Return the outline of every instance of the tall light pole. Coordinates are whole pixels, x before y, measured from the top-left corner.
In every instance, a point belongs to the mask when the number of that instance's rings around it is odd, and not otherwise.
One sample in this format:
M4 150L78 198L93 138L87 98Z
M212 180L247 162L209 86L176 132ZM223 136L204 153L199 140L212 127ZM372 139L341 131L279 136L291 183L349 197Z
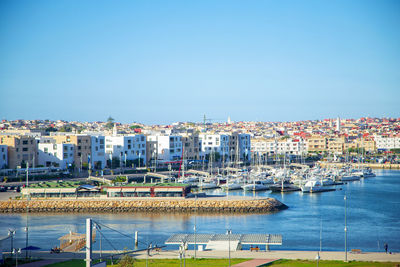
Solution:
M9 229L8 234L10 236L11 240L11 247L10 251L12 254L13 250L13 239L16 231L14 230L16 229Z
M228 266L230 267L231 265L231 256L230 249L231 251L230 246L230 241L231 229L229 229L227 230L228 240L228 252L229 264Z
M26 229L25 227L26 234L26 246L25 257L28 258L28 249L27 251L28 244L28 240L29 236L28 231L29 231L28 224L28 218L29 208L30 192L28 191L29 192L27 196L26 214ZM29 184L28 180L29 178L29 167L27 164L26 175L26 187L28 190Z
M345 211L345 226L344 230L345 236L345 262L347 262L347 198L345 193L344 197Z
M17 249L13 249L12 253L16 255L16 265L14 266L18 267L18 254L22 253L21 252L21 248L20 247L17 251Z
M197 193L195 196L195 210L194 225L194 258L196 258L196 249L197 251L196 247L197 245L196 242L197 244L196 235L196 219L197 215L196 217L197 213Z

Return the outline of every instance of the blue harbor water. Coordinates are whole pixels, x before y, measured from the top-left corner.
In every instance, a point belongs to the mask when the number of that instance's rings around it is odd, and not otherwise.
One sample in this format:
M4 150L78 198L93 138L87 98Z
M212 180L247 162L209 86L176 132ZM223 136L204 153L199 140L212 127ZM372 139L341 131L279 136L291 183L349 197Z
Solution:
M319 250L320 244L320 232L322 228L322 250L344 251L345 238L344 231L345 209L344 195L347 194L347 239L348 249L356 248L366 251L383 251L383 244L388 242L390 251L400 251L400 171L390 170L376 170L377 177L363 179L338 186L336 191L313 194L305 194L298 192L279 194L268 191L256 193L257 196L274 197L288 205L290 209L270 214L242 214L232 215L220 214L216 215L204 214L159 214L149 213L81 214L28 214L29 236L29 245L39 246L42 250L47 250L59 244L58 238L70 232L85 233L85 220L89 217L103 225L101 231L103 235L102 250L129 249L134 249L134 232L139 230L139 248L143 248L150 242L154 245L163 245L165 241L172 233L192 233L196 222L197 233L225 233L227 229L232 229L232 233L259 233L282 234L283 238L283 246L272 246L271 249L288 250ZM25 247L26 235L24 229L27 222L27 214L0 214L0 236L6 235L10 227L16 229L15 247ZM230 195L253 195L242 191L229 192ZM2 246L6 251L9 246L8 241ZM99 249L100 242L96 242L93 249ZM178 248L170 245L171 250Z

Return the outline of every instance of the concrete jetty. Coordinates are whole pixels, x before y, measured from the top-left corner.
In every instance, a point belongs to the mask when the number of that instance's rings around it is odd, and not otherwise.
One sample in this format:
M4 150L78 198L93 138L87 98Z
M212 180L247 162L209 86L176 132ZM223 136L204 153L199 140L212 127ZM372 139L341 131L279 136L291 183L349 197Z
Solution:
M32 212L163 212L167 213L172 212L196 212L219 213L266 213L278 211L288 208L286 205L273 198L230 197L210 197L212 198L191 199L179 198L181 199L171 198L144 198L109 199L84 198L76 199L50 199L16 200L0 201L0 213L22 213L27 211Z

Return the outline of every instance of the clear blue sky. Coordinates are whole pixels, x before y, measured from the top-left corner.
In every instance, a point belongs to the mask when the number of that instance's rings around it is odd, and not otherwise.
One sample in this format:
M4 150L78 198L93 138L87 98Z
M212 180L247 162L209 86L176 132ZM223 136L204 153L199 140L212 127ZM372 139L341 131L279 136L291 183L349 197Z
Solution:
M147 124L168 123L176 121L201 121L204 114L213 119L224 120L229 116L232 120L289 121L340 117L355 118L365 116L388 117L400 117L400 1L375 0L311 1L232 1L163 1L41 0L1 0L0 5L0 119L57 119L87 121L105 120L110 114L119 122L142 122Z

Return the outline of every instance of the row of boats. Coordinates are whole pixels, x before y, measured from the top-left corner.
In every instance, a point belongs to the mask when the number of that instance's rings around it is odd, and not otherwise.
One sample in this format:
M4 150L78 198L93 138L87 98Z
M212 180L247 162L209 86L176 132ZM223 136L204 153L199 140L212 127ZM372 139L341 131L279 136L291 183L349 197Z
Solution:
M189 184L202 190L220 188L226 191L236 190L255 191L270 190L274 192L282 192L301 191L305 193L332 191L336 190L334 186L343 184L344 182L355 181L365 178L376 176L370 168L360 169L354 169L347 167L340 169L322 169L317 167L313 168L304 167L299 169L273 168L268 166L254 168L250 170L242 170L226 175L195 176L182 177L178 182Z

